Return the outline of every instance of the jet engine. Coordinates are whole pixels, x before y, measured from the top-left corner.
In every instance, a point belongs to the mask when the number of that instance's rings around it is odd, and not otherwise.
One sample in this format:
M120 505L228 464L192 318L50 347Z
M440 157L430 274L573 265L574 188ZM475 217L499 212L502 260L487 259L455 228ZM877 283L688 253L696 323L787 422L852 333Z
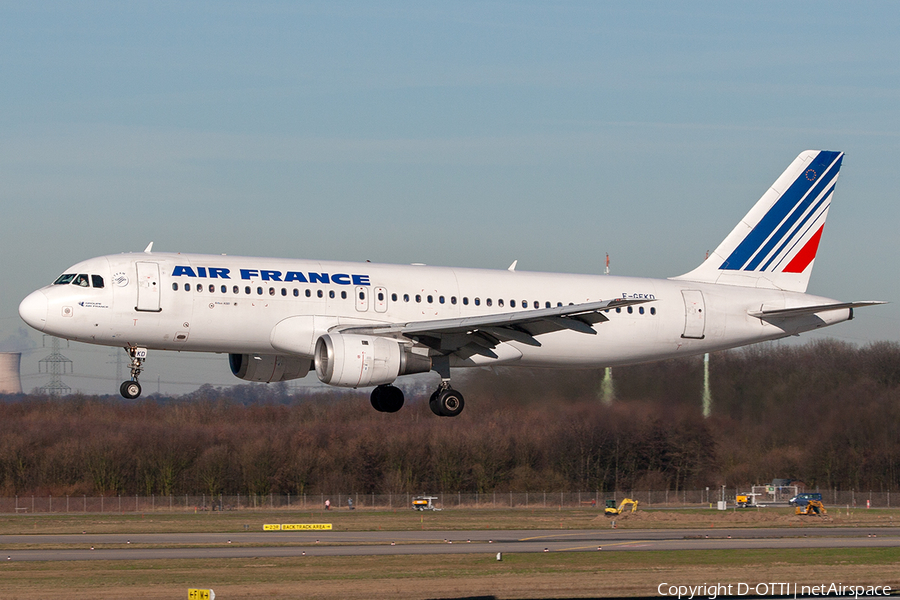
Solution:
M229 354L229 362L232 373L239 378L249 381L262 382L274 382L291 380L305 377L310 370L312 361L308 358L303 358L279 355L249 354Z
M392 383L399 375L427 372L431 370L432 363L430 357L412 352L409 348L390 338L349 334L326 334L317 339L315 355L315 367L317 375L323 383L337 386L354 388Z

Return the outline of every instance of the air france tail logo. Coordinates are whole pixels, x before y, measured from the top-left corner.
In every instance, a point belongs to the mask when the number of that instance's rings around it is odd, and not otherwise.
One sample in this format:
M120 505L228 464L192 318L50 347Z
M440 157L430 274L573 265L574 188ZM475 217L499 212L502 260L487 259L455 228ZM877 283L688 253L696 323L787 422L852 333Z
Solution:
M818 153L809 165L781 195L719 267L723 270L769 272L802 273L814 260L844 153L823 151Z
M370 286L370 275L318 272L285 271L256 269L240 269L240 279L248 281L258 279L263 281L309 283ZM231 280L231 269L218 267L200 267L176 266L171 276L176 277L182 276L194 278L202 278Z

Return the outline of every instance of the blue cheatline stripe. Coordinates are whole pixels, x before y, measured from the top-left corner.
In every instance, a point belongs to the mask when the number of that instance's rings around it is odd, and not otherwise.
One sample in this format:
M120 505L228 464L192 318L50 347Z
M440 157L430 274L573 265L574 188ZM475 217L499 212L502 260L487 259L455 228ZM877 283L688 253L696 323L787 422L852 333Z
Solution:
M827 167L837 159L842 158L842 153L836 152L822 151L813 160L800 174L788 189L782 195L721 265L720 270L740 270L747 264L756 252L813 185L820 183L822 179L832 180L840 168L840 159L827 177L822 176L826 171ZM805 174L812 168L820 176L814 181L807 181Z
M772 254L768 261L762 266L761 270L766 271L772 263L781 255L783 250L790 244L801 238L807 233L808 229L804 227L808 220L821 214L821 208L830 198L834 190L835 182L832 180L828 190L824 193L816 204L793 228L776 251ZM819 189L814 192L808 196L813 198L819 195Z
M825 188L833 184L839 169L839 164L827 172L819 175L813 187L794 207L783 223L779 227L777 232L769 238L767 242L745 268L745 270L755 270L764 259L769 255L772 250L788 233L797 219L801 217L812 202L819 197ZM809 171L810 166L804 173ZM801 174L801 178L805 176Z

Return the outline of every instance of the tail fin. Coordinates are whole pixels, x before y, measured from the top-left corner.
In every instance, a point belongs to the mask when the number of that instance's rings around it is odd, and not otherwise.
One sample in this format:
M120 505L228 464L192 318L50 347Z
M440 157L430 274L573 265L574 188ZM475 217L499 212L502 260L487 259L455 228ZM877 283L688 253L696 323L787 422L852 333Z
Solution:
M672 279L740 286L779 289L805 293L843 157L843 152L823 151L804 151L798 156L710 256L696 270Z

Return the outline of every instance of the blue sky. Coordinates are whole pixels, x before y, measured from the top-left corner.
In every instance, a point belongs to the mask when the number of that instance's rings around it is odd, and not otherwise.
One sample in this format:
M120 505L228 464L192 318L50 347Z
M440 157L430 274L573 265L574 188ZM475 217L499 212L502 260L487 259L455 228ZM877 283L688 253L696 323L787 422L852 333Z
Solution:
M900 122L900 5L893 2L744 3L462 2L214 2L64 2L0 4L0 247L3 251L0 303L0 347L19 350L42 344L37 332L24 332L16 311L19 300L79 260L98 255L141 250L152 240L156 250L358 260L504 268L518 258L519 269L599 273L607 251L615 274L665 277L689 271L722 239L794 157L804 149L843 150L847 154L808 291L844 300L884 299L896 304L858 311L858 319L818 334L860 343L898 339L900 285L893 265L898 254ZM184 392L201 382L234 383L223 357L154 355L148 363L144 386L159 378L163 391ZM108 349L74 345L66 351L77 371L66 383L87 392L112 392L116 386ZM42 350L22 358L26 390L46 382L35 375Z

